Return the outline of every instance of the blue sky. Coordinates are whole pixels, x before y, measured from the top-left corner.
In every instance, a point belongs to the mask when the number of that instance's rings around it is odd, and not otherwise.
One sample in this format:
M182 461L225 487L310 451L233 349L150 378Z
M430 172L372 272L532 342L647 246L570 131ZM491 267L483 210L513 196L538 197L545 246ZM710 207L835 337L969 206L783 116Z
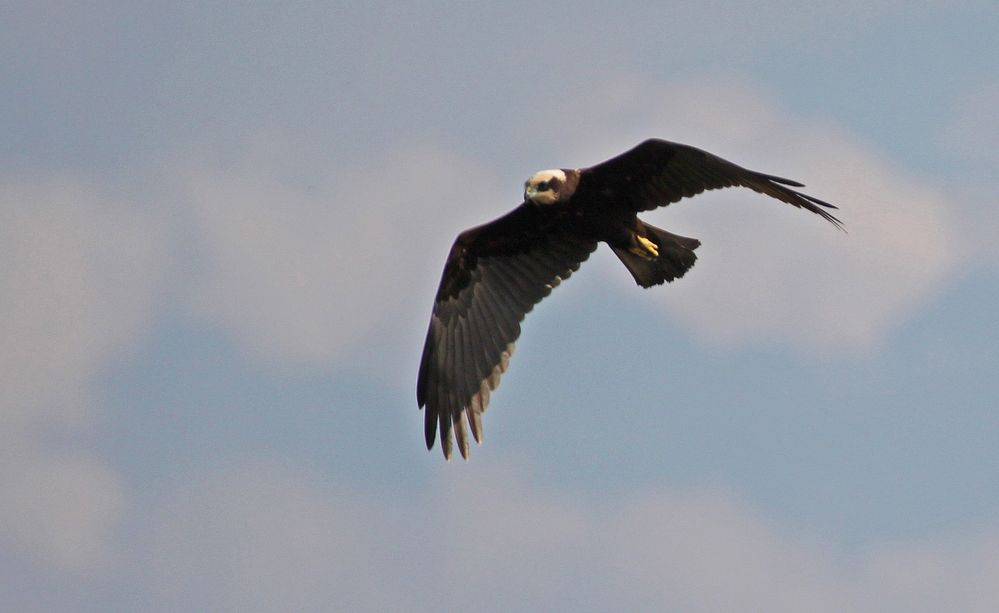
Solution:
M26 3L1 10L0 183L0 441L0 598L18 610L497 610L842 611L994 610L999 604L999 276L999 183L999 9L989 2L931 6L889 2L799 3L509 3L232 6L218 3ZM848 233L743 189L707 195L645 215L650 223L702 240L697 267L677 284L642 291L604 247L527 318L515 357L484 419L485 443L464 463L424 450L414 382L432 300L447 249L457 233L516 206L525 177L542 168L590 166L652 136L694 144L745 166L803 181L809 193L839 205Z

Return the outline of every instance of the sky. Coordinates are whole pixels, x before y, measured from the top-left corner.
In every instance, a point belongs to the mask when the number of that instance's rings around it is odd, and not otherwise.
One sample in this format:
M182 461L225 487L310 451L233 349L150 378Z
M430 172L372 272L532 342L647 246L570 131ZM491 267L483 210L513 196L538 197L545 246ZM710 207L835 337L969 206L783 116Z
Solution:
M994 3L845 2L387 3L40 2L4 4L0 16L0 476L0 601L17 611L538 611L995 611L999 606L999 221L999 7ZM457 234L519 205L524 180L540 168L591 166L653 136L694 145L755 170L800 180L809 194L836 204L847 231L748 190L723 190L642 215L650 223L702 241L697 266L676 283L643 291L604 246L527 317L511 366L484 417L484 440L467 462L425 450L414 384L433 297L448 248Z

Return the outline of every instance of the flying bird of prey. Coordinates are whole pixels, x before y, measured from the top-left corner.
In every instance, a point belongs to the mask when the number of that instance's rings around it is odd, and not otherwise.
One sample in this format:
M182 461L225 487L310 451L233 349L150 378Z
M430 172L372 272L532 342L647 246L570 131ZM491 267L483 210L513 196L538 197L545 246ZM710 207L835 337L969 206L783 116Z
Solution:
M503 217L460 233L450 250L438 289L418 374L417 397L419 407L425 407L425 437L428 450L432 448L439 428L442 449L446 459L452 456L452 430L462 456L467 459L469 448L466 420L477 443L483 439L481 416L507 367L525 315L584 262L600 241L608 245L641 287L647 288L680 278L694 265L700 241L671 233L641 221L636 215L712 189L741 186L812 212L841 228L841 222L826 210L837 207L791 188L803 187L802 183L749 170L694 147L652 138L614 158L588 168L541 170L526 181L523 203Z

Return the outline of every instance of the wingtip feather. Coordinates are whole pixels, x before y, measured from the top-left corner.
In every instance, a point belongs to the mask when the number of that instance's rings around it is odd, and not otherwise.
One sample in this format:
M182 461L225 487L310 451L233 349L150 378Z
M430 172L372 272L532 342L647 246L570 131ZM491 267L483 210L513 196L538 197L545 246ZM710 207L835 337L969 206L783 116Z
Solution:
M440 430L440 436L441 446L445 459L450 460L453 452L452 449L451 418L449 414L446 410L441 410L439 414Z
M467 460L469 451L468 437L465 425L464 415L464 411L458 414L453 420L453 427L459 451L462 457Z

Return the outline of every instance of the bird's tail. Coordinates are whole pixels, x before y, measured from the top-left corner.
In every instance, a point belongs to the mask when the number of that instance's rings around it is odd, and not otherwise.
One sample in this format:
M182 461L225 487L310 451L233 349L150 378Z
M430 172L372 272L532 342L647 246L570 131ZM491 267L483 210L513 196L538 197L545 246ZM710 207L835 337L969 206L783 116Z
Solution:
M614 252L627 268L639 285L646 288L682 277L694 264L697 258L694 251L701 243L696 239L676 235L641 221L644 226L646 237L658 246L658 256L649 260L626 249L613 248Z

